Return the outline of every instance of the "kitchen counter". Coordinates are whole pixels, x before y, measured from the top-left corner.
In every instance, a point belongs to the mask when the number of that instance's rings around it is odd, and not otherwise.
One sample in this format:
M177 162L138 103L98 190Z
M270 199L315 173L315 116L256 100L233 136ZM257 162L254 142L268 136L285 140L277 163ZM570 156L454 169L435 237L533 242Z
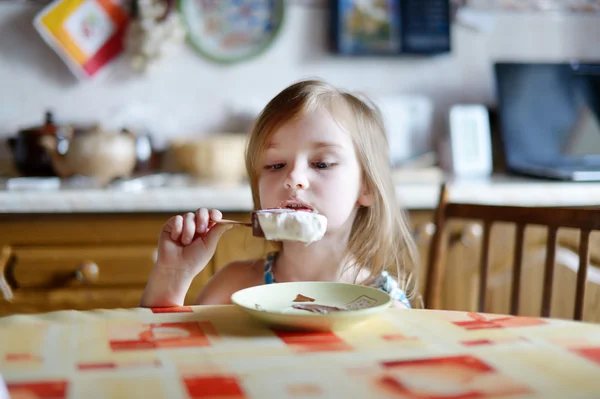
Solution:
M66 187L41 189L0 189L0 213L121 213L125 212L156 213L176 213L195 210L199 207L215 208L225 211L248 211L252 209L252 200L250 188L247 184L218 184L177 179L157 187L144 187L134 184L115 185L108 188L80 187ZM450 197L452 201L513 205L542 206L593 206L600 205L600 182L561 182L501 175L497 175L486 179L446 179L450 184ZM408 209L433 209L437 204L440 185L443 179L440 174L398 174L395 179L397 196L402 205Z

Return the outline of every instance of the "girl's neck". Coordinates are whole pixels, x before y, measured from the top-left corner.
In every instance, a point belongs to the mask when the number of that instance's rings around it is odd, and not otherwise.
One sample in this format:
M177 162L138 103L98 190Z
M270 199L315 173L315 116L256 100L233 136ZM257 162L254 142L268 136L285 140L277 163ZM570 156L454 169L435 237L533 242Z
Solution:
M349 234L345 234L345 236L341 237L333 235L327 235L322 239L309 245L297 242L284 242L282 249L275 263L275 273L277 281L283 282L290 281L343 281L348 280L345 272L348 268L347 243L348 245Z

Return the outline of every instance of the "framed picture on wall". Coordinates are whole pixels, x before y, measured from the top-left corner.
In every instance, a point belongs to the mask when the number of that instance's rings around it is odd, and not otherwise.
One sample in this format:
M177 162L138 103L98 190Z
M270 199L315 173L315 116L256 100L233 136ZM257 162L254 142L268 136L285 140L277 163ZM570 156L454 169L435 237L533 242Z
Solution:
M333 51L345 55L376 55L429 54L450 52L450 0L332 0L329 2L331 9L331 41Z
M386 55L396 54L400 52L400 19L399 0L362 1L358 0L339 0L331 2L332 4L334 46L338 52L343 54Z

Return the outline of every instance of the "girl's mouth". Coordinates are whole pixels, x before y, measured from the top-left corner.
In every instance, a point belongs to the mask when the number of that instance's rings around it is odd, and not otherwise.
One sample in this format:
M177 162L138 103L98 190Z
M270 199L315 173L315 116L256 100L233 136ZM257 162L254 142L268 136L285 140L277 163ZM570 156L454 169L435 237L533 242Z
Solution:
M287 200L282 202L279 206L279 208L287 209L291 209L296 211L300 211L315 212L315 209L309 205L301 201L295 200Z

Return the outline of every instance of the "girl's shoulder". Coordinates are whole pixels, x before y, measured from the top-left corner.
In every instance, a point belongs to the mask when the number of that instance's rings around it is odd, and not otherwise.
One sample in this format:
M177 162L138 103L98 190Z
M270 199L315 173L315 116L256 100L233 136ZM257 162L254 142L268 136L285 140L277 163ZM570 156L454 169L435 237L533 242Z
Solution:
M264 259L251 259L249 260L244 260L232 261L221 268L215 273L214 277L226 278L231 281L232 280L253 280L258 277L261 277L262 266L264 262Z

